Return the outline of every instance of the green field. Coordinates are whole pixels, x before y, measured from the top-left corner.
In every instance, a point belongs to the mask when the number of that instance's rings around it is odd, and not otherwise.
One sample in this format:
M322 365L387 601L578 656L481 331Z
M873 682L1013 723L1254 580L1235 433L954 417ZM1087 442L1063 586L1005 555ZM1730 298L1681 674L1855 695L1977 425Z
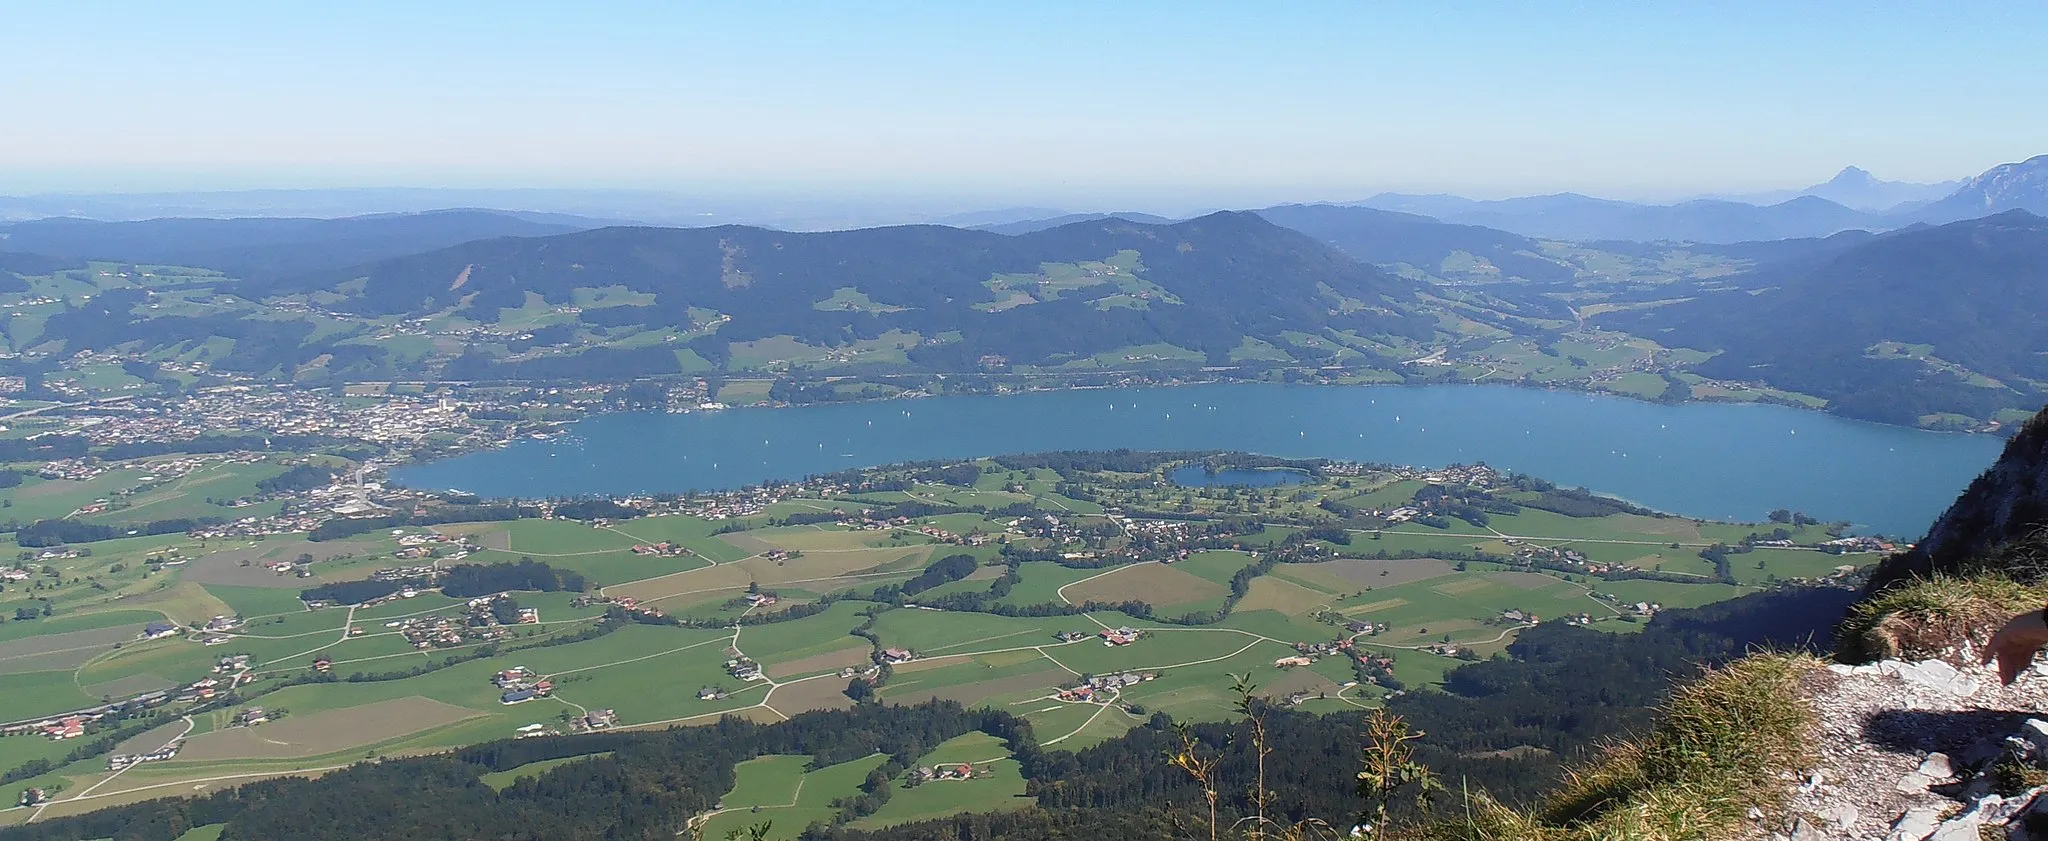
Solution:
M929 782L913 787L906 787L898 780L889 801L873 814L848 824L854 828L876 828L917 821L942 818L963 812L985 812L1027 808L1036 804L1036 799L1024 796L1026 783L1015 760L1007 757L978 765L988 776L964 780L945 780ZM929 758L920 764L931 763Z
M1055 563L1042 561L1023 564L1019 571L1020 579L1007 597L1001 600L1002 604L1021 605L1055 603L1062 602L1056 592L1062 587L1101 573L1106 570L1076 569L1061 566Z
M770 755L743 762L736 766L734 788L719 800L719 808L733 810L772 806L786 807L795 805L799 791L810 763L809 756Z
M280 588L253 587L217 584L202 585L206 591L228 605L235 613L244 617L268 616L304 612L305 604L298 598L299 588L294 587Z
M572 763L609 755L609 751L533 762L507 770L487 773L480 778L483 783L496 791L501 791L519 779L536 779L552 769Z
M163 618L162 614L152 611L126 610L107 611L29 620L16 620L0 622L0 642L68 632L134 625L138 634L144 624Z
M836 798L854 796L869 772L887 761L887 756L876 755L802 773L798 785L787 785L791 776L790 759L808 763L808 757L774 757L754 760L739 767L748 770L751 778L736 783L734 794L770 796L786 789L793 792L791 798L780 803L752 804L718 813L705 822L704 835L708 838L722 838L728 832L766 822L773 824L769 839L784 841L797 838L812 822L830 823L837 811L830 804ZM795 770L803 769L800 762Z

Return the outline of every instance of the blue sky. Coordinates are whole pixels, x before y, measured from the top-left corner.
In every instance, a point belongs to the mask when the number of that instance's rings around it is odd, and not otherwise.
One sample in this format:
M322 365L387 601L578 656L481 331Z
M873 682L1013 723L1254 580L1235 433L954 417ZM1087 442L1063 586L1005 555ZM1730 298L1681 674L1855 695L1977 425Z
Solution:
M2048 3L1335 3L1285 2L776 3L608 2L98 3L1 0L0 192L320 186L621 186L824 195L973 195L1000 202L1122 205L1361 198L1379 190L1446 191L1485 196L1569 190L1622 197L1803 186L1854 163L1889 179L1944 180L2048 151L2048 117L2037 85L2048 76Z

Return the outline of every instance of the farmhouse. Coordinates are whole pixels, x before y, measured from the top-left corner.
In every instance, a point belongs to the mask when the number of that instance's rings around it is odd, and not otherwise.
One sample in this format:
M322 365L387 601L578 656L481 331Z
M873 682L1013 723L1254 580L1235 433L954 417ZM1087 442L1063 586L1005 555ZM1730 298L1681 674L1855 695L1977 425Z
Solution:
M541 693L534 689L519 689L503 693L501 697L501 704L508 705L523 703L539 697Z
M143 639L154 640L176 635L181 631L178 625L165 621L155 621L147 624L142 635Z
M19 804L25 807L38 805L50 799L43 788L29 788L23 792L19 799Z
M962 763L958 765L919 768L918 775L926 780L966 780L974 778L979 773L971 763Z
M742 657L728 660L724 665L729 674L737 679L749 681L759 680L764 677L760 665L749 658Z
M44 735L53 740L60 740L81 737L84 733L85 720L77 716L69 716L49 725L44 728Z
M1120 627L1115 629L1105 629L1099 633L1107 646L1124 646L1135 642L1143 636L1140 631L1126 627Z
M1306 666L1312 665L1316 661L1310 657L1297 655L1277 659L1274 663L1275 667L1286 668Z
M234 723L243 726L254 726L262 724L269 719L263 707L248 707L235 717Z
M616 725L618 719L616 713L611 709L600 709L587 712L582 719L585 726L591 729L603 729Z
M902 663L915 659L915 654L911 651L904 648L885 648L883 652L883 659L889 663Z

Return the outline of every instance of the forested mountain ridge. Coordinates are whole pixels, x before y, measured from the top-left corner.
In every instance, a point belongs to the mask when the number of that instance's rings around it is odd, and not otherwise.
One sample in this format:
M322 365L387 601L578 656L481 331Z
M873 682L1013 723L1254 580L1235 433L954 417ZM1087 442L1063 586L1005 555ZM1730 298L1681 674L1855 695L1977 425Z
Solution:
M1173 224L1177 219L1146 213L1121 211L1105 213L1084 213L1062 214L1045 218L958 226L1008 235L1016 235L1035 232L1074 223L1111 218L1150 224Z
M1858 417L1909 424L1942 412L1987 417L2001 411L2038 409L2048 380L2048 318L2029 303L2048 282L2048 221L2020 210L1975 220L1899 231L1837 253L1806 270L1775 278L1776 287L1710 295L1602 317L1601 322L1674 346L1719 351L1717 356L1695 367L1701 375L1731 380L1753 380L1830 399L1833 410Z
M1451 255L1462 252L1486 260L1506 276L1542 281L1570 281L1577 275L1572 265L1542 256L1542 245L1531 238L1491 228L1447 223L1422 215L1362 207L1325 204L1290 204L1255 211L1264 219L1308 234L1364 262L1380 264L1403 263L1433 271Z
M785 335L810 343L839 344L902 329L928 338L958 330L957 341L926 342L910 354L915 362L972 369L974 360L993 354L1026 364L1153 343L1168 343L1222 361L1249 336L1276 341L1289 331L1353 330L1365 335L1429 336L1435 322L1415 313L1420 286L1358 263L1304 236L1245 213L1220 213L1167 226L1098 219L1012 237L936 226L912 226L820 233L793 233L738 226L697 229L611 228L540 238L485 240L348 269L300 276L274 291L331 290L361 278L361 291L332 302L333 309L367 315L425 315L460 306L486 322L538 295L547 305L570 306L578 289L618 288L645 302L583 311L584 322L691 330L717 319L716 333L692 346L715 358L723 345Z

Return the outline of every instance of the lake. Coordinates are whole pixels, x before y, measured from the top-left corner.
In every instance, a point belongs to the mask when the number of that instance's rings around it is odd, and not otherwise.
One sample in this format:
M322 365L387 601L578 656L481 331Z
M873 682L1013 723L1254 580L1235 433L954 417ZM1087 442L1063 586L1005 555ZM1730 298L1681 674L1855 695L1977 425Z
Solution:
M1178 468L1168 473L1168 480L1174 484L1185 487L1269 487L1306 482L1310 477L1310 473L1287 469L1251 469L1227 468L1210 473L1203 465L1194 464Z
M1096 389L781 408L750 408L685 414L624 413L593 416L570 426L567 435L395 470L394 479L407 486L530 498L716 489L896 462L1068 449L1242 450L1286 457L1316 457L1424 466L1480 462L1610 494L1661 510L1701 518L1756 521L1776 507L1799 509L1826 520L1850 520L1863 530L1915 538L2001 450L2003 439L1890 427L1781 406L1702 403L1664 405L1606 396L1505 386L1290 386L1274 384L1215 384L1168 388Z

